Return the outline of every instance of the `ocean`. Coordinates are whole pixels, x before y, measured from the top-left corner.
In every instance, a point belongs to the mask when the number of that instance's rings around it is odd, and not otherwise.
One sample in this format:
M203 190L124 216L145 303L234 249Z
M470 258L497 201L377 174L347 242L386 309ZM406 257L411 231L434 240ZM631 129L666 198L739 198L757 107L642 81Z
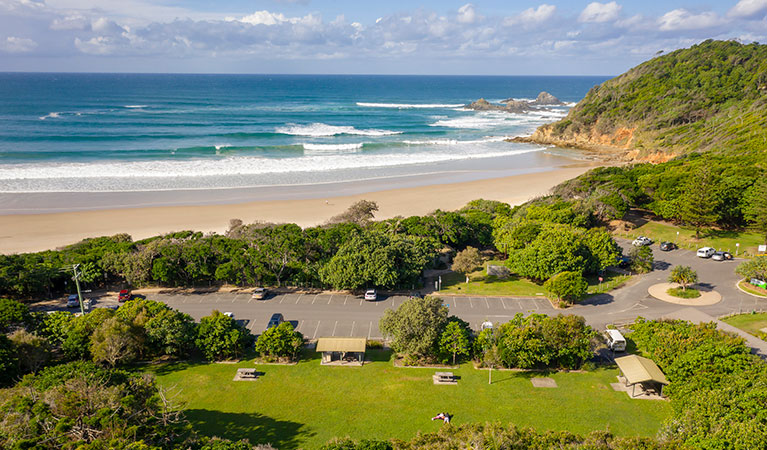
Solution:
M494 102L508 98L534 99L540 91L548 91L571 106L606 77L375 76L257 75L48 74L0 73L0 193L93 192L114 192L244 188L299 185L431 175L486 167L502 167L519 172L542 170L550 163L544 156L558 152L540 146L505 142L507 138L531 133L538 126L565 116L569 105L527 114L468 111L462 106L482 97Z

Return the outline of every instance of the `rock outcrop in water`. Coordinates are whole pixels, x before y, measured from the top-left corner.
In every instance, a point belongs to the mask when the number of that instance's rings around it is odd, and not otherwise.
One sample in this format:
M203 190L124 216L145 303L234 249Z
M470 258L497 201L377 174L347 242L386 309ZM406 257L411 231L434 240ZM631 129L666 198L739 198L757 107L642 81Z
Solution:
M478 111L503 111L513 113L526 113L530 111L539 111L546 108L539 108L539 106L560 106L565 104L554 96L546 92L541 92L535 100L531 102L530 101L518 100L511 98L504 100L498 104L493 104L482 98L465 106L466 109L470 109Z

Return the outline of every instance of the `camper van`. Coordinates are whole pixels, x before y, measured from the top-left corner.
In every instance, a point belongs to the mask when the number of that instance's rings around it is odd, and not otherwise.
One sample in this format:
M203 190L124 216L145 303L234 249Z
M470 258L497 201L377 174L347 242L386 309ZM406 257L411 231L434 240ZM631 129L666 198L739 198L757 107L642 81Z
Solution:
M607 340L607 347L616 352L622 352L626 350L626 340L618 330L610 329L606 330Z

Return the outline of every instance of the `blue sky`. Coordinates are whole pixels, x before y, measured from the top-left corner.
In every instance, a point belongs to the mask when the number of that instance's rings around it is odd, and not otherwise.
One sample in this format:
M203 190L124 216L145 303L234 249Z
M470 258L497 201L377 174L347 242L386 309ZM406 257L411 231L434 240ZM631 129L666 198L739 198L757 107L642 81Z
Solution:
M235 0L214 2L198 0L0 0L0 71L181 72L216 73L357 73L414 74L565 75L610 75L620 73L660 52L686 47L709 38L764 42L767 35L767 0L729 0L694 2L684 0L604 1L546 0L540 1L478 0L474 1L432 0Z

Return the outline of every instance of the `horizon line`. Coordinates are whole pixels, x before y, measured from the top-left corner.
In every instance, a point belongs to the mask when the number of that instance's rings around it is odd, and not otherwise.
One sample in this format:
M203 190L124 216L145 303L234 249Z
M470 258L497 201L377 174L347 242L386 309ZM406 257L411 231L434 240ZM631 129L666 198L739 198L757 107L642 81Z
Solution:
M289 73L285 72L281 73L215 72L122 72L96 71L26 71L0 70L0 74L63 74L67 75L71 74L94 75L199 75L212 76L221 75L244 76L360 76L401 77L405 76L414 77L524 77L541 77L562 78L567 77L571 78L576 77L588 78L605 77L613 77L617 76L613 74L607 75L552 75L540 74L514 75L480 74L410 74L406 73L388 74L364 73Z

